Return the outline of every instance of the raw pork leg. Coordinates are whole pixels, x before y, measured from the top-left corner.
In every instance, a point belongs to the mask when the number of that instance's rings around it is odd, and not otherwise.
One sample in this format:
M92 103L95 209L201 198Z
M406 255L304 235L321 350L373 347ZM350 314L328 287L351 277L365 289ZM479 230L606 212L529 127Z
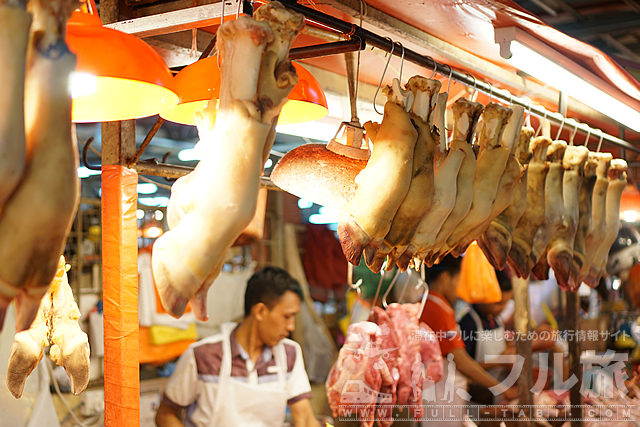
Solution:
M396 262L400 269L406 270L413 258L417 269L437 237L439 231L454 207L457 199L457 186L459 172L467 156L474 157L464 170L467 178L471 169L475 170L475 156L471 148L471 140L475 126L474 115L477 105L457 103L454 106L454 139L447 153L441 150L439 157L444 160L440 165L436 167L434 181L435 192L429 210L420 223L409 245ZM465 184L464 190L468 189L469 185Z
M513 136L513 129L507 137L507 141L503 138L504 145L515 147L516 155L509 155L505 169L498 185L498 190L490 213L487 219L470 231L460 242L452 253L458 256L466 251L469 245L484 233L494 219L506 209L512 202L513 196L520 181L527 168L520 163L519 158L522 152L529 152L529 146L533 133L524 129L525 138L520 137L523 133L522 124L523 108L514 109L514 113L507 127L514 127L511 122L515 119L516 126L515 127L518 132L517 136ZM508 141L512 139L515 141Z
M26 379L42 358L44 349L51 341L50 358L65 369L71 381L71 387L73 394L78 395L86 388L89 380L89 348L87 335L79 328L78 321L80 315L67 279L64 257L60 257L59 266L48 292L42 300L35 320L30 328L15 335L11 350L7 371L7 386L14 397L20 399Z
M21 179L25 165L25 110L24 105L26 61L31 15L25 9L26 1L20 1L0 0L0 62L3 68L2 75L3 89L0 93L0 124L0 186L0 211Z
M358 186L354 198L343 207L339 217L338 236L345 256L350 263L358 266L364 248L369 246L369 253L375 253L390 229L393 218L408 192L411 181L414 149L417 141L418 133L413 125L409 114L405 110L410 110L413 99L413 92L403 90L395 78L393 88L387 86L385 93L388 97L382 122L375 137L375 143L367 165L356 178Z
M589 153L596 156L598 164L596 171L596 179L593 191L591 206L591 225L586 239L585 260L581 270L579 279L582 283L588 274L594 257L599 245L604 237L606 232L606 194L609 181L607 175L612 157L611 153Z
M544 219L545 181L549 166L545 160L551 140L545 137L537 137L531 143L532 159L529 164L527 184L527 197L526 210L519 220L514 232L512 244L507 261L514 272L520 277L527 277L528 273L526 269L534 238Z
M501 145L502 136L504 128L512 114L512 110L491 102L485 109L483 113L483 121L479 139L480 150L477 160L477 164L474 179L474 189L472 203L468 213L448 238L446 244L439 252L441 257L456 247L461 240L475 227L487 219L490 214L497 194L499 182L502 176L510 156L511 146L507 147Z
M544 185L545 187L544 220L541 227L536 233L524 277L528 276L529 272L533 272L535 277L541 280L547 275L548 269L548 264L546 260L546 248L553 237L562 225L564 214L563 191L563 180L564 170L562 162L567 145L565 141L554 141L547 151L547 161L550 162L549 169Z
M436 104L437 96L441 83L436 80L431 80L418 76L414 76L407 81L406 89L412 91L414 99L411 111L411 117L414 125L418 131L418 135L414 150L412 175L407 195L400 205L394 217L390 228L382 243L375 253L369 245L365 250L365 260L370 269L375 273L379 272L387 256L395 249L403 251L409 243L419 223L430 207L434 191L433 185L434 177L434 157L437 144L438 135L436 131L432 132L431 116ZM388 263L387 268L391 269L394 264ZM446 132L443 128L442 132Z
M28 3L33 16L26 69L25 92L25 121L27 166L21 182L4 206L0 223L0 287L3 295L0 299L0 328L3 322L8 304L15 295L17 312L16 327L17 331L28 329L35 318L42 298L46 292L57 270L59 256L62 252L79 202L78 155L76 140L71 121L71 99L68 87L70 77L76 66L76 58L68 49L65 42L66 22L77 4L70 0L51 1L33 0Z
M606 195L606 231L605 236L595 254L590 271L584 282L594 289L605 271L609 251L618 234L620 226L619 214L620 206L620 201L622 193L627 184L627 164L624 160L618 159L612 159L608 173L609 182Z
M372 427L374 423L374 410L381 396L379 392L383 381L381 372L382 364L386 369L386 364L381 358L379 350L381 344L380 339L381 330L376 324L369 322L359 322L349 326L344 346L340 349L338 357L329 374L326 383L326 390L329 404L335 417L344 416L344 411L352 405L358 407L353 409L354 413L360 409L359 415L369 414L365 417L360 417L362 427Z
M430 258L432 249L440 247L447 239L459 223L467 214L471 206L474 187L474 178L476 167L476 156L473 150L473 139L478 121L484 108L482 104L469 101L464 98L459 98L452 106L455 124L450 149L463 149L466 154L458 174L456 186L456 196L454 207L442 225L433 243L424 245L429 254L425 258ZM460 116L460 120L455 119Z
M418 379L413 376L416 366L422 364L421 354L419 340L419 326L417 316L420 304L402 304L394 303L387 306L386 310L392 321L398 337L400 346L399 351L400 355L398 359L400 377L397 391L398 397L397 402L399 406L421 404L422 400L422 387L423 375Z
M593 192L596 180L596 169L598 165L596 153L589 152L587 160L584 166L584 176L582 185L579 196L579 219L573 247L573 259L569 276L569 287L576 290L580 284L579 278L580 272L585 262L586 242L587 236L591 226L592 202Z
M584 173L584 165L588 156L588 148L581 146L568 146L563 159L563 166L565 170L563 180L564 223L548 246L547 259L554 272L559 286L564 289L569 289L569 275L573 258L573 247L579 219L579 195Z
M255 20L246 16L225 23L219 28L217 41L222 60L220 104L216 115L214 103L210 102L203 112L199 125L200 142L203 158L192 173L180 179L179 191L172 195L168 209L173 222L172 229L157 240L153 248L152 265L154 278L165 309L173 316L180 317L189 301L198 320L206 320L206 297L208 289L221 270L226 252L254 216L265 153L273 142L273 129L282 105L286 102L288 94L297 82L295 72L287 57L287 52L297 33L302 30L304 23L302 15L289 12L278 2L271 2L258 9Z
M496 218L493 220L482 236L478 239L478 243L483 252L492 265L498 270L502 270L506 264L507 258L511 247L513 236L513 232L520 218L524 213L526 206L528 174L528 165L532 156L530 149L530 142L534 134L534 129L527 127L522 129L516 157L519 162L525 169L524 173L517 186L510 205Z

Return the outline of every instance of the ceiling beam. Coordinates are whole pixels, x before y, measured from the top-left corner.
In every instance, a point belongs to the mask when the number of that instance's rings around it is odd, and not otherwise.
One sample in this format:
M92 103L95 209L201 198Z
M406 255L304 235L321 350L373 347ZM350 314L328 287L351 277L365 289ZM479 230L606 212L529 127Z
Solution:
M223 3L221 2L178 10L125 20L106 25L104 26L110 28L117 30L143 38L153 36L215 25L219 24L223 9ZM239 2L238 0L227 0L225 8L225 16L235 15Z
M588 22L579 22L555 25L557 29L569 35L579 39L593 34L614 33L617 31L634 30L640 27L640 15L636 14L622 13L618 13L600 17L596 20Z

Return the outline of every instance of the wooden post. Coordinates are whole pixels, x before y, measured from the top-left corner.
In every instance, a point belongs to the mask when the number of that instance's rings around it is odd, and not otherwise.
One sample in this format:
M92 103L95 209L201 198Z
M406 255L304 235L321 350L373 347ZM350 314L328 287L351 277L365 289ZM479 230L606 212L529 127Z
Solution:
M531 407L533 403L531 391L533 387L532 360L531 361L532 352L531 342L527 338L529 330L529 294L528 287L529 283L528 279L513 278L513 283L515 310L515 331L517 335L516 344L516 354L524 358L524 363L522 371L518 379L518 392L519 404L524 407L522 408L528 419L524 420L520 423L523 427L529 427L532 425L531 418L532 414Z
M571 418L576 419L582 419L582 412L583 397L580 392L582 384L582 366L580 362L581 347L580 342L576 336L579 326L579 312L580 308L579 303L580 299L578 293L570 291L566 293L566 310L567 320L566 324L568 333L569 359L569 371L570 379L574 374L579 381L570 389L571 413ZM582 421L573 421L571 425L574 427L580 427L583 425Z
M139 406L140 389L139 376L139 335L137 267L137 172L126 167L127 160L135 151L135 121L125 121L102 124L102 220L104 320L104 373L105 395L105 427L130 427L139 426L140 419Z

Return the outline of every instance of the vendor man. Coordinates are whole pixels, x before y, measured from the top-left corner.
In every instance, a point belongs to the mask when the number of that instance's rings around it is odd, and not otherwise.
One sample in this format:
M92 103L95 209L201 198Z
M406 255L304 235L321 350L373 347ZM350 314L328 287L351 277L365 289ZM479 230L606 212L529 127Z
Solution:
M294 317L299 311L303 296L299 283L284 270L274 267L268 267L255 273L248 281L244 304L245 316L241 324L225 323L221 333L204 339L190 346L180 358L175 371L166 386L163 398L156 416L156 422L159 427L186 426L203 427L268 426L281 427L284 423L286 408L288 404L295 427L320 426L313 413L310 402L311 390L299 345L286 337L294 330Z

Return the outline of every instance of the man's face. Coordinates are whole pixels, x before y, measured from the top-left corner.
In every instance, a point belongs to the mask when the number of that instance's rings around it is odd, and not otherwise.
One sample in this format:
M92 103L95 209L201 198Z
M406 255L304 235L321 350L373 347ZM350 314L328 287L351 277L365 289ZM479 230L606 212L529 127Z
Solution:
M457 299L457 290L459 282L460 273L456 273L453 277L449 272L445 272L440 276L448 282L447 286L443 287L444 291L443 295L448 302L453 306Z
M301 301L298 295L291 291L286 291L276 302L274 306L270 309L267 308L261 311L261 315L257 318L258 322L258 331L260 338L266 346L274 346L283 339L288 337L295 328L295 316L300 310Z
M509 300L513 299L513 291L512 290L508 291L503 291L501 301L495 303L485 304L478 304L478 310L488 317L495 317L499 315L505 308Z

